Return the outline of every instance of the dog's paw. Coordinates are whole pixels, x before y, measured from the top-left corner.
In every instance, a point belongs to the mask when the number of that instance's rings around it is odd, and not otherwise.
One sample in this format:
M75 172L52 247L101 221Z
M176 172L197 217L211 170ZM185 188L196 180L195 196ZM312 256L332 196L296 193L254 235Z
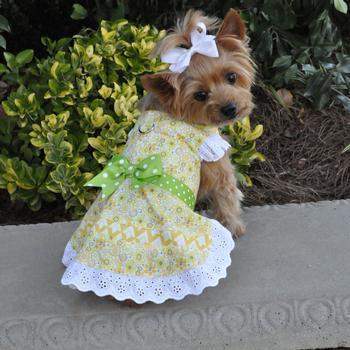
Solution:
M245 234L246 230L246 226L241 222L230 222L225 225L227 228L235 238L239 238L241 236Z
M239 223L241 224L236 225L235 231L235 235L238 237L239 237L245 234L246 232L246 227L243 223Z
M142 304L139 304L134 301L130 299L127 299L123 301L122 304L127 307L132 308L138 308L142 307Z

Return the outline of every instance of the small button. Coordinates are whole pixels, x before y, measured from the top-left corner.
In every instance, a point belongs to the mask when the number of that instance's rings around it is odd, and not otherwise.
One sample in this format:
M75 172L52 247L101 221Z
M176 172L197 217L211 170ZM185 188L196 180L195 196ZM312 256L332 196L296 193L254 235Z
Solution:
M148 133L154 129L155 125L154 123L150 124L140 125L138 129L140 133L144 134Z

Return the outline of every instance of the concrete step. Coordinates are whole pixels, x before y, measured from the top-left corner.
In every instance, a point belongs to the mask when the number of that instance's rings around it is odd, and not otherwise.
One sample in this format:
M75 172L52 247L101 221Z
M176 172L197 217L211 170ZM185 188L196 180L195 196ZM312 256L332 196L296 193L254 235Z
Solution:
M13 226L0 226L0 349L51 350L128 349L240 349L274 350L320 348L350 346L350 200L310 204L254 207L245 209L248 234L240 239L232 255L232 265L228 271L228 278L221 281L218 287L207 288L201 296L188 296L181 302L169 301L160 305L147 304L137 308L129 308L89 293L82 294L60 285L60 279L64 269L60 261L65 244L79 222Z

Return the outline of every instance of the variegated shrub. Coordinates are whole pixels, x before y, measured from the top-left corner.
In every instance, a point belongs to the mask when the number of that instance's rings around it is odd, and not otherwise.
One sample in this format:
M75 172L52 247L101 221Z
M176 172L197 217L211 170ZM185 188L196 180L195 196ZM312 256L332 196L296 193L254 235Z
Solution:
M222 131L226 136L232 146L230 150L230 157L233 164L235 164L236 174L237 178L241 184L249 187L252 186L252 181L248 174L249 167L254 160L264 161L265 159L264 155L256 150L256 140L263 134L263 126L259 124L255 126L253 130L252 130L249 116L245 116L241 121L237 121L232 125L224 127Z
M32 58L31 50L24 51L19 58L27 58L20 62L14 54L6 53L7 66L1 66L2 80L16 87L2 103L5 116L0 117L0 188L7 189L13 199L23 200L34 210L40 209L43 201L55 201L62 195L67 207L77 216L83 213L94 197L94 191L83 187L84 183L99 171L108 158L122 150L127 138L128 133L138 115L137 103L143 93L138 76L146 72L153 72L166 68L156 59L149 59L149 53L163 34L153 27L131 25L125 19L113 22L102 21L98 31L85 30L71 39L62 39L56 42L46 38L42 40L46 46L49 54L47 58L28 63Z

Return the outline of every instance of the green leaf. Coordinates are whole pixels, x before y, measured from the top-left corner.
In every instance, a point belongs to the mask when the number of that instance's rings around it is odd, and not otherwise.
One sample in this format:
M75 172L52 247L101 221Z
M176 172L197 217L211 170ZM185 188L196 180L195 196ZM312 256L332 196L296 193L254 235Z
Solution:
M86 18L87 16L87 10L81 5L76 3L74 4L73 5L73 11L71 14L71 18L75 20L81 20Z
M2 107L4 111L7 116L16 116L17 114L17 112L13 110L8 102L9 101L3 101L2 103Z
M116 21L114 20L120 19L124 17L125 17L125 6L123 1L118 0L117 3L117 5L115 9L112 9L112 10L110 14L111 20Z
M350 98L344 95L338 95L337 98L343 105L344 109L348 112L350 112Z
M332 77L327 74L322 74L322 72L318 72L312 76L307 82L306 88L304 94L305 97L312 97L316 104L317 109L321 109L325 105L325 101L328 100L327 95L329 94L331 85Z
M67 46L67 45L72 39L67 37L63 37L65 38L62 38L57 41L55 49L58 50L62 49L63 47Z
M6 66L5 65L0 63L0 74L2 74L6 72L7 70Z
M13 194L17 189L17 185L14 183L9 182L7 185L7 190L9 194Z
M6 61L8 67L12 70L15 66L16 62L15 64L15 56L12 54L8 52L4 52L4 57Z
M6 42L5 38L1 35L0 36L0 47L3 47L1 48L6 49Z
M290 2L284 1L264 1L263 11L268 17L271 22L278 27L282 29L291 29L295 26L296 22L296 16L293 9L290 4Z
M0 15L0 31L5 31L9 32L11 31L8 20L4 17L5 16Z
M34 52L32 49L22 50L19 54L16 55L15 59L16 63L20 66L22 66L32 61L34 53Z
M298 79L299 75L299 71L298 66L297 64L293 64L293 65L289 67L287 71L285 72L284 77L285 81L288 83L289 83Z
M341 73L344 73L349 74L350 72L350 56L348 57L342 57L339 61L339 62L336 67L336 70Z
M348 6L346 2L343 0L334 0L334 6L336 9L336 10L345 14L346 14L348 10Z
M275 68L283 70L289 68L291 65L292 60L292 56L288 55L283 56L279 57L274 61L273 66Z
M40 185L43 183L47 176L47 171L46 167L42 166L35 168L34 173L36 181L37 184Z
M263 131L263 126L259 124L260 125L257 125L253 131L246 137L247 141L252 141L258 138L262 135Z
M348 145L343 149L342 153L344 153L350 150L350 144Z
M104 141L99 137L97 138L88 138L88 142L92 148L96 149L101 152L104 152L106 149L106 145Z
M309 64L302 64L302 69L307 76L312 75L317 72L317 70L313 65Z
M62 130L56 134L52 132L48 132L47 137L47 142L44 146L44 150L46 157L47 162L52 164L65 163L70 158L72 158L73 154L73 148L72 144L64 140L66 136L67 132L66 130Z
M266 30L261 33L258 43L259 42L256 48L257 55L263 60L267 57L271 57L273 50L273 37L270 30Z

